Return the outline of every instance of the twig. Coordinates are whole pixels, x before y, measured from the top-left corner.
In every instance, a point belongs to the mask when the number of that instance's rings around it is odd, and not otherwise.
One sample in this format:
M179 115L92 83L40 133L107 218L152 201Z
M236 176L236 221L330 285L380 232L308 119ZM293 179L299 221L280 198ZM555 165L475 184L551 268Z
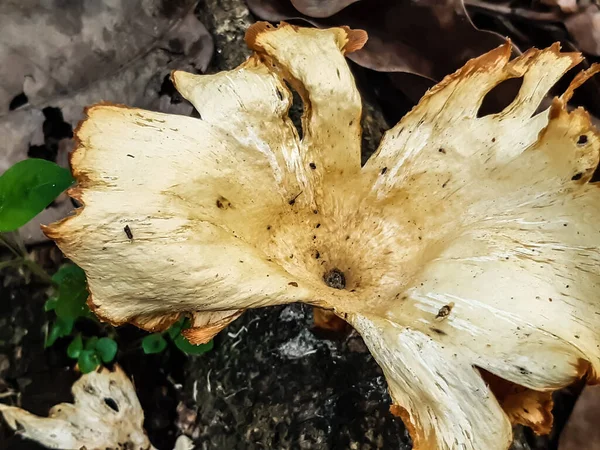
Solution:
M46 272L39 264L32 260L27 258L23 258L23 265L29 269L33 274L37 276L43 281L51 285L55 284L51 277Z
M8 234L0 233L0 245L2 245L6 247L12 253L19 258L24 258L25 254L20 252L18 246L17 247L13 246L13 242L8 238Z
M13 265L21 265L28 268L31 272L43 281L49 284L53 285L55 284L52 279L42 267L30 258L24 245L18 234L14 235L14 239L9 238L9 233L0 233L0 245L2 245L9 249L17 258L13 260L0 264L0 268L7 267Z
M23 264L23 260L22 258L18 258L12 260L0 262L0 269L3 269L7 267L15 266L19 266Z
M19 393L15 391L12 390L8 390L8 391L1 393L0 394L0 399L1 399L13 396L17 396Z
M560 22L564 19L564 14L557 12L541 12L520 8L512 8L508 6L488 3L480 0L464 0L464 5L468 8L472 8L480 11L484 13L494 13L500 15L541 22Z

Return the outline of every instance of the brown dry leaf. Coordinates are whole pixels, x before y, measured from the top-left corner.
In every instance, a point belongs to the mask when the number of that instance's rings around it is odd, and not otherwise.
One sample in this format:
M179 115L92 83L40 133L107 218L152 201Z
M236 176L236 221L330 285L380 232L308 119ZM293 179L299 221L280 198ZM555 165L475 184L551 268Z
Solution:
M600 188L590 181L599 159L600 137L583 109L566 109L573 90L597 69L576 77L573 85L547 109L537 112L549 89L583 58L577 53L561 53L557 44L544 50L531 50L512 61L509 43L474 59L427 92L416 107L384 135L377 152L361 167L361 99L344 56L365 43L365 32L343 28L320 29L258 23L248 30L247 41L255 55L232 71L200 76L176 70L172 75L177 88L200 112L198 119L109 104L94 105L77 131L79 144L71 159L78 185L69 192L85 206L74 215L44 229L64 253L86 271L92 310L106 321L164 326L178 314L194 315L199 329L213 331L246 308L302 302L332 310L358 331L384 372L394 404L393 409L408 424L416 449L506 450L512 439L510 418L537 426L539 431L548 431L548 397L521 391L504 396L505 411L476 368L533 391L550 393L588 375L591 383L600 371L600 304L597 300L600 258ZM522 87L514 101L500 112L481 117L477 114L487 92L510 78L522 78ZM294 89L303 99L302 138L288 115Z
M116 101L171 112L189 114L192 107L185 103L172 104L170 97L161 92L163 81L171 69L184 67L193 72L205 70L212 54L212 38L192 13L196 0L184 0L173 2L150 0L142 2L95 0L80 2L3 0L0 4L0 136L0 173L18 161L26 158L32 146L45 144L57 151L57 162L66 166L66 154L73 147L69 138L70 131L83 116L83 108L88 104L100 101ZM66 196L22 229L22 236L28 243L43 239L38 224L63 216L73 208Z
M485 52L503 43L504 39L497 34L476 29L468 17L461 0L403 0L397 1L379 0L350 2L346 1L330 2L275 0L247 0L250 10L259 17L271 21L301 19L319 27L344 25L366 30L370 39L361 50L348 55L349 59L367 68L385 72L404 72L419 75L436 81L460 67L469 59ZM350 4L346 8L339 10L345 4Z
M325 18L337 13L347 6L361 0L329 0L325 1L321 0L291 0L294 7L302 14L316 18Z
M555 6L559 8L563 12L568 14L577 12L579 8L576 0L541 0L541 3L548 6Z
M585 9L573 15L567 17L564 22L570 34L572 39L581 51L600 57L600 5L596 4L591 4Z
M599 425L600 411L600 385L585 387L578 399L566 425L561 435L558 450L600 450L600 429Z

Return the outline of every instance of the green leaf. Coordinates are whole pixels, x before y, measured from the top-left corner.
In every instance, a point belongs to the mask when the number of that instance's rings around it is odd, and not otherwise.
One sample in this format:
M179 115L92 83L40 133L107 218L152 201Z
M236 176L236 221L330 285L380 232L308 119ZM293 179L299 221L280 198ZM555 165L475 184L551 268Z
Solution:
M186 338L179 334L174 340L175 345L182 351L187 354L198 355L205 353L209 351L213 348L213 342L212 340L206 344L194 345L190 343Z
M186 319L185 318L181 318L168 329L167 332L170 338L173 340L179 335L186 321Z
M103 337L98 340L95 345L95 348L98 354L104 363L110 363L115 358L118 348L117 343L112 339L107 337Z
M27 223L51 203L59 194L72 185L74 181L69 170L61 167L52 162L41 159L27 159L12 166L0 176L0 232L13 231Z
M142 348L145 354L152 354L159 353L165 350L166 346L167 346L167 342L164 338L161 333L156 333L145 336L142 342Z
M99 339L97 336L93 336L90 338L86 339L86 341L84 347L85 350L94 350L96 349L96 345Z
M58 300L56 297L51 297L45 302L44 307L44 311L47 312L54 310L56 307Z
M78 365L81 372L85 374L94 371L100 364L100 357L95 350L81 350L78 360Z
M58 292L56 298L55 311L57 316L65 318L75 318L88 315L89 309L86 303L88 295L85 273L81 268L75 265L70 264L62 266L52 278L53 282L58 285Z
M69 345L67 349L67 354L70 358L74 359L78 359L78 358L80 354L83 349L83 342L81 336L82 335L77 335L72 341Z
M46 337L45 346L47 348L51 346L55 343L58 338L67 336L71 334L75 319L68 319L57 317L57 319L50 329Z
M60 336L61 338L61 333L60 326L55 323L54 323L47 334L44 346L47 348L53 345Z

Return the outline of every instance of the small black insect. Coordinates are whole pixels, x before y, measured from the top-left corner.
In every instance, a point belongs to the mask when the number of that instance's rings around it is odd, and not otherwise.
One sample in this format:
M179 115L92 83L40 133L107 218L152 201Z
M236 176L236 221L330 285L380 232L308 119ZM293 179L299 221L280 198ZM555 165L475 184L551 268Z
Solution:
M133 235L131 230L128 224L124 227L124 231L127 236L129 240L133 239Z

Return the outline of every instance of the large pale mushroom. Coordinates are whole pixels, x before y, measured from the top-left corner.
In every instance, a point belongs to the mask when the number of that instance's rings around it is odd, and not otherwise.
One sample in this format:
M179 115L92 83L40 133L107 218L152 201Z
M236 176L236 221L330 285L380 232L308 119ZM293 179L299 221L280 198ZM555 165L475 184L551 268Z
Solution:
M100 317L116 325L129 322L149 330L163 330L184 314L193 318L186 337L197 343L206 341L247 309L301 301L331 310L357 328L386 375L394 405L392 409L409 427L416 449L506 450L511 441L511 421L526 424L543 433L551 428L550 393L584 376L593 383L600 368L600 303L597 298L600 275L600 188L589 182L598 163L600 140L585 111L565 109L574 89L596 71L582 72L548 110L536 113L542 99L561 76L581 60L579 53L560 53L558 47L530 51L511 61L509 43L474 60L430 90L413 110L385 135L379 148L364 167L360 167L361 100L343 55L361 47L367 38L364 32L342 28L320 30L259 23L248 29L247 43L256 53L233 71L201 76L175 71L172 77L177 88L199 111L201 119L163 114L110 104L93 105L77 131L78 144L71 161L78 184L69 194L85 205L75 215L44 229L66 254L86 271L90 292L89 305ZM514 101L498 114L476 117L484 95L505 79L523 77L522 88ZM303 96L302 138L287 115L292 98L290 86ZM507 385L494 395L489 386Z

